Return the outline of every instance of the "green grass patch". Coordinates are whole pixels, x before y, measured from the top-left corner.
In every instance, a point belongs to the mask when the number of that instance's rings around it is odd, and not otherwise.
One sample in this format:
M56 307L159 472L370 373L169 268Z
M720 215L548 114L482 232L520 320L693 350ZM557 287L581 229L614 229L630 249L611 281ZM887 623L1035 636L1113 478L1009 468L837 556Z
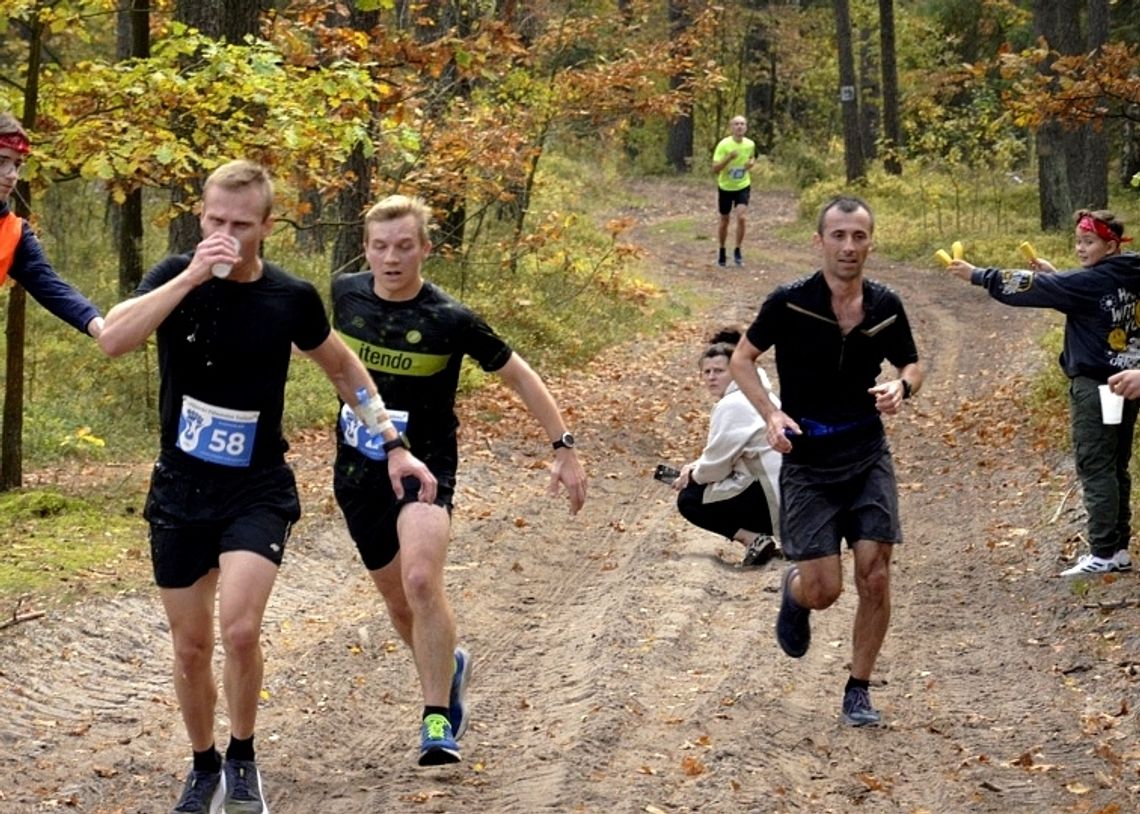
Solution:
M149 576L146 529L135 515L136 500L101 496L85 499L67 495L59 491L37 489L0 494L0 604L6 606L27 595L48 595L57 598L103 590L115 590L145 584Z

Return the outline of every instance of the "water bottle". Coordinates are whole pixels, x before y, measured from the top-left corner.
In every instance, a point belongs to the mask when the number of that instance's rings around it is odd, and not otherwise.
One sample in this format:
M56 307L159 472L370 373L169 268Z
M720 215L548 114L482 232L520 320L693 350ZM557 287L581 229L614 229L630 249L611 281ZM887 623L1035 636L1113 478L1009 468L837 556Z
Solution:
M380 434L380 425L375 407L372 404L366 387L361 387L356 390L357 405L353 410L373 435Z

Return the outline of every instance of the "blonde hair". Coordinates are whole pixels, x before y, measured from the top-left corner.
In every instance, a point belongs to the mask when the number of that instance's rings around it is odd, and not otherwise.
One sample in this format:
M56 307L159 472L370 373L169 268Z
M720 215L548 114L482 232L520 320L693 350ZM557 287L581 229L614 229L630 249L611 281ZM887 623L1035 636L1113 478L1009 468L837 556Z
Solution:
M366 239L368 234L368 228L370 224L392 221L410 215L415 220L418 230L421 245L427 245L429 241L429 229L432 218L431 210L422 198L402 195L392 195L383 199L370 208L365 217L364 224Z
M261 165L255 162L243 159L239 159L224 164L215 169L206 179L203 189L203 199L210 188L215 186L232 191L240 190L249 187L256 187L261 191L264 202L263 218L268 218L272 211L274 194L273 183L267 170Z

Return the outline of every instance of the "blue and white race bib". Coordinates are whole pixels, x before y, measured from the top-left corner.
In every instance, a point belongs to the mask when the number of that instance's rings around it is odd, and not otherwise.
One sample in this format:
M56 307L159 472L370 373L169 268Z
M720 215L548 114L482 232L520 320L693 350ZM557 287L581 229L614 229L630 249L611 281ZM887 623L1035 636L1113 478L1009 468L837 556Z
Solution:
M185 395L179 420L178 445L184 452L201 460L232 467L248 467L251 462L259 412L234 410L209 404Z
M370 459L378 461L387 460L387 454L382 447L384 440L383 436L378 434L373 435L348 404L343 404L340 415L340 425L345 443ZM398 432L405 433L408 421L408 411L389 410L389 417Z
M729 174L730 178L734 180L740 180L744 178L746 172L746 168L742 167L737 167L730 169Z

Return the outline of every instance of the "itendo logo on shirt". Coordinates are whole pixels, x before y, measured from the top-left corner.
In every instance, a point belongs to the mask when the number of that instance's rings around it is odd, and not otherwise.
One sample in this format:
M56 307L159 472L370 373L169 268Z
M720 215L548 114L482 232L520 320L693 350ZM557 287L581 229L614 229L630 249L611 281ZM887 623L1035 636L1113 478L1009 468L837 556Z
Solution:
M429 376L437 374L445 369L450 359L450 354L431 354L397 350L376 346L338 331L347 345L355 352L367 368L379 372L415 376Z

